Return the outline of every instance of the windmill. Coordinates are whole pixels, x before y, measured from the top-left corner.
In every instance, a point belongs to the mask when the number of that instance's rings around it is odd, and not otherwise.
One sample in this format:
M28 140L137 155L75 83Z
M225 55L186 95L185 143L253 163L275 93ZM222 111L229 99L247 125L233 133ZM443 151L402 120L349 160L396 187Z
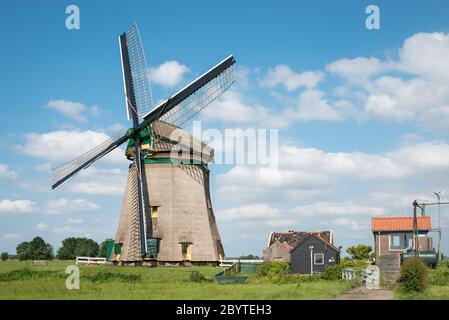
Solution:
M123 263L139 263L143 261L152 260L168 263L176 263L188 261L202 263L213 263L223 258L224 254L214 216L209 193L209 171L207 164L213 160L213 149L197 140L181 128L193 117L218 97L235 82L235 58L231 55L176 93L153 108L149 75L144 50L136 23L126 32L120 35L119 39L126 107L128 120L132 120L132 128L118 132L104 142L69 162L53 169L52 190L118 147L127 142L126 157L131 161L115 243L119 245L115 258ZM180 142L191 141L185 145Z

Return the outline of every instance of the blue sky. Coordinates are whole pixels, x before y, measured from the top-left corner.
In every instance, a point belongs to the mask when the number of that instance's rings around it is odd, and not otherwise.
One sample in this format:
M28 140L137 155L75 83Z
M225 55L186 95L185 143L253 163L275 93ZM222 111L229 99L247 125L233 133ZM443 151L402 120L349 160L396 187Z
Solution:
M150 67L153 73L152 86L155 100L163 99L230 54L234 54L238 62L237 82L229 92L200 116L205 127L224 128L279 128L280 168L274 173L258 167L211 165L213 202L226 252L230 256L248 253L261 254L270 231L334 229L336 244L346 247L359 243L372 243L368 219L374 215L409 215L414 198L433 200L433 191L445 190L448 199L449 149L448 141L449 91L445 85L449 77L449 26L446 15L449 5L446 1L220 1L129 1L125 3L101 1L18 1L3 5L0 14L3 44L0 53L1 85L0 152L0 251L14 252L18 242L41 235L57 248L64 237L86 235L99 241L114 236L122 199L127 163L120 151L52 193L49 168L62 163L100 142L120 126L127 126L117 37L134 23L138 23ZM69 31L65 27L65 8L70 4L78 5L81 12L81 29ZM381 30L367 30L365 9L371 3L380 7ZM448 209L442 206L443 248L448 252ZM436 210L428 210L436 224Z

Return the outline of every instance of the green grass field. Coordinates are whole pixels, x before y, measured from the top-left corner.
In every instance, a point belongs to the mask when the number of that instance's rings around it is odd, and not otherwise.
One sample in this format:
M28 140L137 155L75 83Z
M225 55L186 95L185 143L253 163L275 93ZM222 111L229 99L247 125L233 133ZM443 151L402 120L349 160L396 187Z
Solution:
M245 284L231 284L219 285L212 281L214 275L223 269L212 267L159 267L155 268L143 267L95 266L80 266L80 290L68 290L65 286L66 275L64 269L74 261L52 261L46 266L33 266L31 261L7 261L0 263L0 299L180 299L184 300L195 299L218 299L222 300L243 299L330 299L346 292L354 285L347 281L326 281L304 282L296 284L253 283ZM201 283L191 282L190 277L190 271L198 271L206 276L207 281Z
M399 291L398 290L395 294L395 299L404 300L449 300L449 286L432 286L425 291L421 293L403 293Z

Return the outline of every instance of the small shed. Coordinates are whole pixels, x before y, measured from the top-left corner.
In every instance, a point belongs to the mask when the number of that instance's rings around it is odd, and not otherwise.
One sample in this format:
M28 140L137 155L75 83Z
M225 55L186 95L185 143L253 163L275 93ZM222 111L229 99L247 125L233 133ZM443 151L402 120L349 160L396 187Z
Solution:
M311 234L307 238L292 249L290 253L291 272L294 273L305 274L320 273L325 271L326 266L338 264L340 260L340 249L317 235Z

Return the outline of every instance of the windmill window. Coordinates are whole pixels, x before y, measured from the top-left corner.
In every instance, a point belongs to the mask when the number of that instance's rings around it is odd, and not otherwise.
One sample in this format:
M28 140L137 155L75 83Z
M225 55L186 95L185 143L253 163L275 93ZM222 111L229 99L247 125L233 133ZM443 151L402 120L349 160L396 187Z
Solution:
M158 238L150 238L148 239L147 240L147 257L150 258L158 258L159 253L160 249L160 239Z
M157 218L158 216L159 207L157 206L151 206L151 218Z
M181 244L181 248L182 258L184 260L190 261L191 259L191 243L186 242L182 242Z
M324 265L324 254L322 253L314 253L314 264L317 265Z

